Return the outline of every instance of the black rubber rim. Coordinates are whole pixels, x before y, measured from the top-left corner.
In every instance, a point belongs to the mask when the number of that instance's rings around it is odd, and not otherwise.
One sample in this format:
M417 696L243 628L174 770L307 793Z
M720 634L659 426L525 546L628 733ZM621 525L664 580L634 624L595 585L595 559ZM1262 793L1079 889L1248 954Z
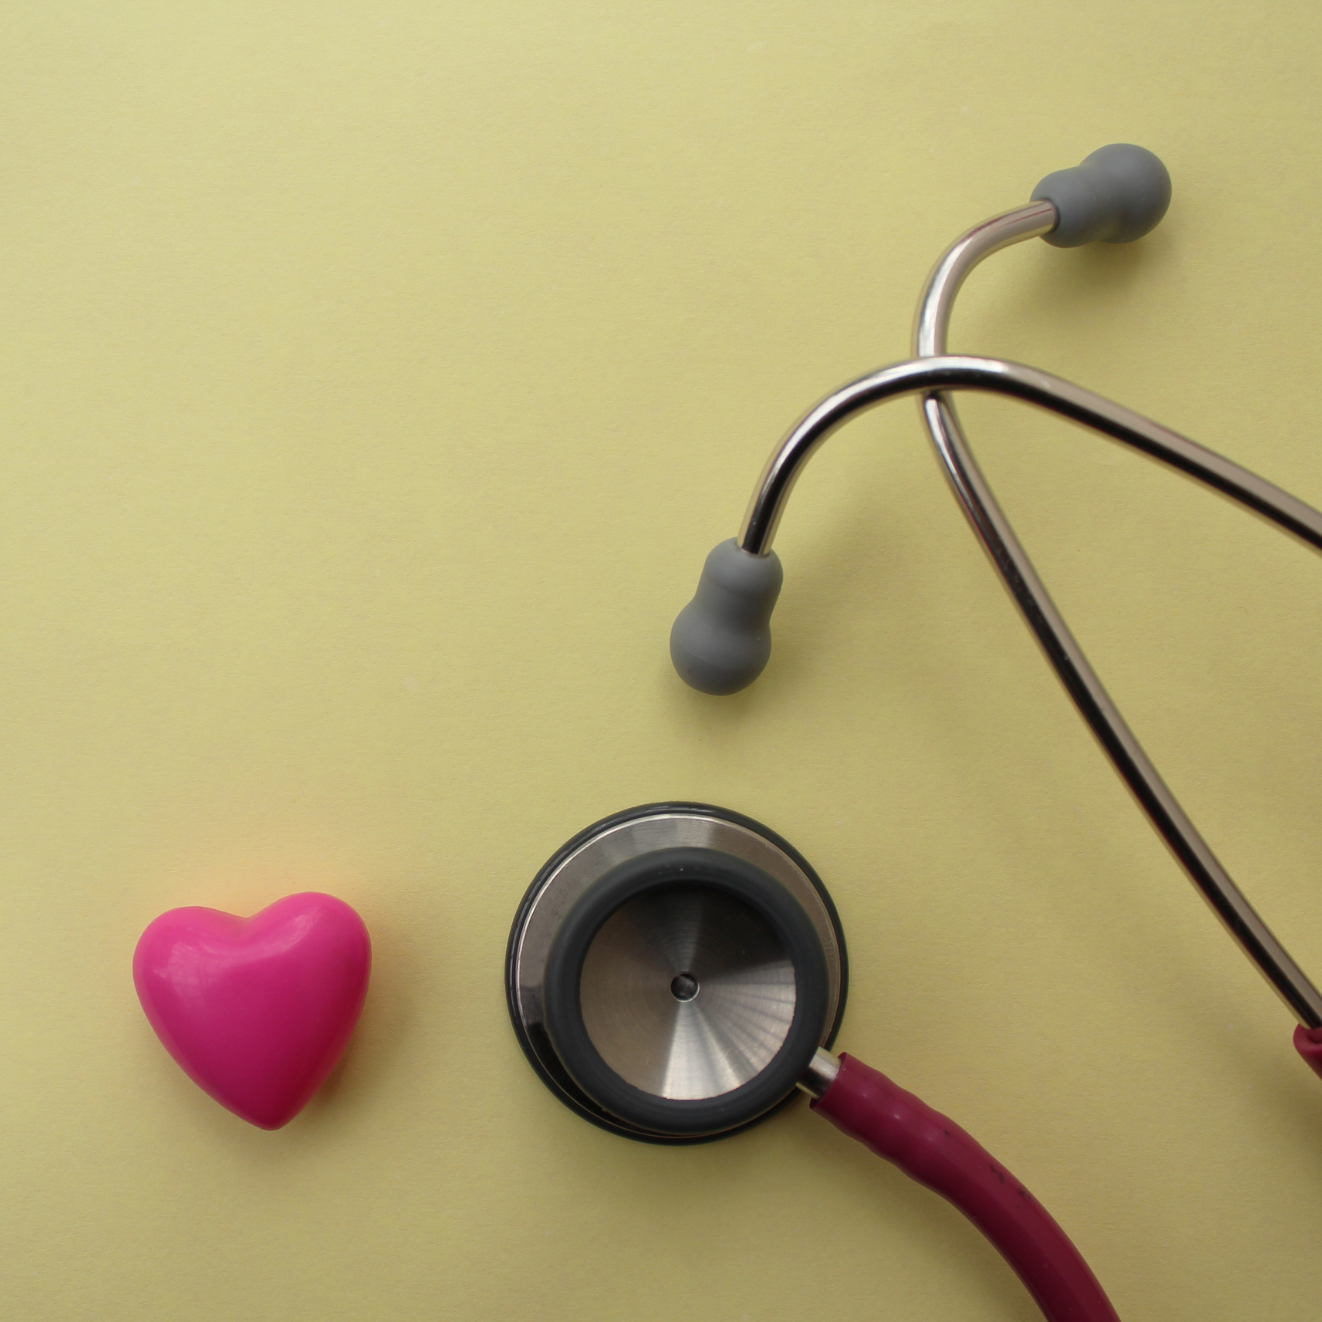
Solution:
M712 849L676 846L623 861L596 881L563 918L550 947L544 981L546 1026L557 1056L583 1091L620 1120L653 1131L682 1137L719 1133L754 1120L792 1092L821 1041L830 994L826 961L813 921L795 898L767 872L746 860ZM661 890L697 887L719 891L747 907L769 925L794 969L796 989L794 1013L786 1036L771 1061L753 1078L730 1092L704 1099L671 1099L645 1092L620 1077L601 1056L588 1033L582 1012L580 985L585 958L602 925L623 906L639 896Z
M807 859L783 837L755 819L735 811L696 801L659 801L615 812L582 829L555 851L532 879L516 911L507 944L505 984L507 1007L515 1037L531 1068L559 1101L582 1118L612 1134L635 1141L673 1147L701 1144L743 1133L796 1101L795 1091L751 1121L716 1133L685 1136L644 1131L620 1122L586 1095L557 1061L543 1028L526 1025L519 1011L515 974L515 956L531 905L551 874L589 839L616 825L664 813L682 813L728 821L760 835L791 859L817 890L834 930L839 962L839 982L835 1015L822 1045L832 1047L844 1019L849 981L847 949L842 925L831 895Z

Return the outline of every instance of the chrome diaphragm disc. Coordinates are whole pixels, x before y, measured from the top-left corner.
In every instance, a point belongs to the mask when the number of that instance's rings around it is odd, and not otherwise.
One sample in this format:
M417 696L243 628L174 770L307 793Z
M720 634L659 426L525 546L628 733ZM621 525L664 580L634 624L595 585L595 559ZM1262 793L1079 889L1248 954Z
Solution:
M646 1141L673 1143L702 1141L739 1131L782 1106L816 1047L832 1042L843 1013L846 984L845 948L837 915L827 892L806 861L782 839L749 818L706 805L666 802L632 809L591 826L557 851L535 878L513 922L507 960L507 987L512 1024L531 1063L559 1100L606 1129Z
M795 968L771 927L751 908L708 886L655 888L626 902L605 921L588 948L581 967L580 998L585 1031L606 1065L625 1082L649 1094L676 1100L700 1100L722 1095L749 1082L769 1065L790 1031L797 1002Z

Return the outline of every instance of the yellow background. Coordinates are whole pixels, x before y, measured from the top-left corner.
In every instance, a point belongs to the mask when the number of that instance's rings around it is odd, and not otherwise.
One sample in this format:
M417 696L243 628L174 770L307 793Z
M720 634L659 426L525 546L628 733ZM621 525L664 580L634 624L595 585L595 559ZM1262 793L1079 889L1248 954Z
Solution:
M889 3L160 3L8 5L0 21L0 1310L12 1319L758 1319L1022 1320L1038 1315L1008 1268L953 1210L797 1107L732 1141L674 1151L608 1137L558 1105L524 1062L507 1023L502 981L507 926L526 884L561 840L608 811L663 797L709 800L759 817L802 849L833 890L850 940L854 982L840 1043L951 1114L1022 1177L1077 1240L1126 1320L1309 1317L1322 1223L1322 1084L1293 1056L1290 1017L1220 930L1099 755L962 523L908 403L879 411L830 442L799 486L777 544L787 569L771 666L754 689L723 701L688 692L669 669L666 634L712 544L734 533L765 454L800 411L847 378L907 354L912 305L932 262L955 235L1110 140L1145 143L1170 165L1176 200L1159 231L1134 247L1061 252L1035 241L996 259L969 284L951 347L1028 360L1126 402L1322 505L1319 12L1315 3ZM990 477L1095 664L1195 820L1304 966L1322 974L1322 565L1260 522L1126 451L1006 402L970 400L963 414ZM148 1030L129 979L136 936L159 911L194 903L245 913L312 886L336 892L364 914L377 954L370 1000L345 1062L303 1115L275 1135L249 1128L188 1083Z

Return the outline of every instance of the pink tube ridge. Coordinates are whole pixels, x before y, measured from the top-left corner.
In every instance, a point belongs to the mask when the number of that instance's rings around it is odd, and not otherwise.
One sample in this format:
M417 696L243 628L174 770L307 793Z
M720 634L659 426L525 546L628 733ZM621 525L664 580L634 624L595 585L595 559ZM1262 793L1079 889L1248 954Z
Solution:
M1117 1315L1090 1269L1063 1231L1020 1182L957 1125L879 1073L846 1054L840 1057L840 1073L825 1095L811 1104L814 1110L918 1181L948 1199L978 1226L1022 1280L1049 1322L1120 1322Z
M1322 1029L1309 1029L1301 1024L1295 1028L1293 1042L1297 1052L1316 1074L1322 1077Z

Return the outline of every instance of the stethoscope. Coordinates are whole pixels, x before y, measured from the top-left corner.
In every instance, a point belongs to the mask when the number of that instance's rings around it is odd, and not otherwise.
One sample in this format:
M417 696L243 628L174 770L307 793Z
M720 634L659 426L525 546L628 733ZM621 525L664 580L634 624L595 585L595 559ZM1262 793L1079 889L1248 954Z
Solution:
M1115 1322L1116 1314L1079 1252L1023 1185L955 1124L849 1055L831 1054L847 994L847 958L839 916L821 879L792 845L755 820L706 804L664 803L634 808L587 827L557 851L533 880L515 917L507 953L507 989L512 1023L530 1063L553 1093L582 1116L617 1134L654 1143L700 1143L740 1132L807 1092L814 1110L954 1203L982 1229L1014 1268L1051 1322ZM1133 241L1153 229L1170 205L1170 179L1159 158L1141 148L1117 143L1040 182L1030 203L969 230L941 258L919 302L914 358L852 381L811 408L774 450L757 484L739 535L709 553L694 598L674 622L670 653L679 676L701 692L727 695L752 684L770 659L770 620L783 577L772 543L792 486L815 449L848 420L894 396L919 395L924 422L955 495L1052 666L1144 811L1228 929L1297 1015L1296 1049L1322 1075L1322 996L1278 942L1198 833L1124 721L1043 586L972 454L948 391L967 388L1015 397L1083 424L1209 485L1312 545L1322 549L1322 514L1234 463L1127 409L1040 370L1007 361L945 354L953 301L967 275L985 256L1037 235L1056 246Z

